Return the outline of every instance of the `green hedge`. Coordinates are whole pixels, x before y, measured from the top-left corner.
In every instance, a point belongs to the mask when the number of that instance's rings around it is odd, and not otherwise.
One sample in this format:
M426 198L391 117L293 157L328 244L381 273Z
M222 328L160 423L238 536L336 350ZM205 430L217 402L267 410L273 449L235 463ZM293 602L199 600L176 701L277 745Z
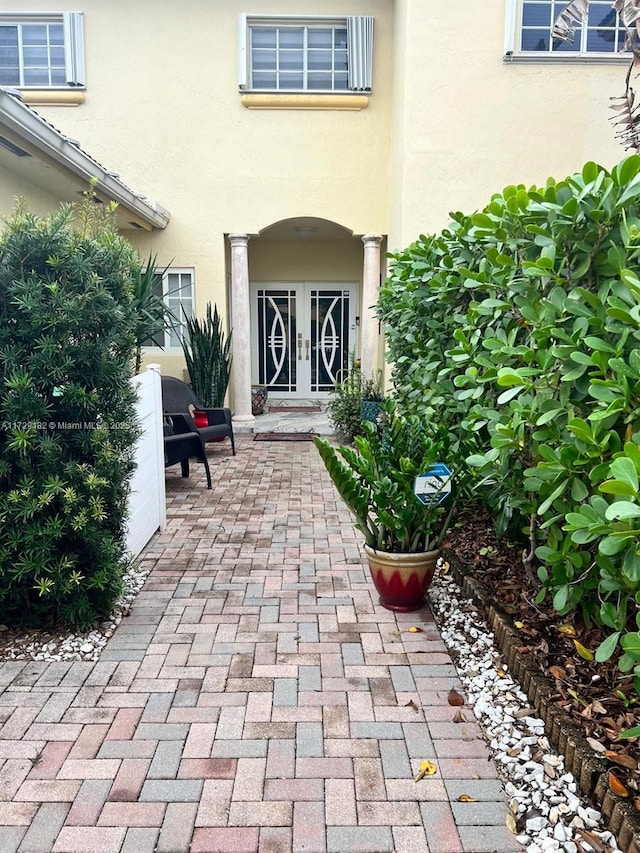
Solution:
M108 219L91 210L88 199L80 210L80 226L74 228L70 207L40 219L19 208L0 234L0 622L59 622L84 628L109 612L121 589L128 479L132 470L132 447L137 435L133 409L134 395L129 383L135 346L135 317L131 307L131 276L140 264L130 245L116 235Z
M479 494L495 515L499 533L513 528L524 534L528 552L524 561L541 584L540 599L548 592L560 614L580 607L585 618L607 626L614 632L598 651L599 660L610 657L620 639L626 652L619 665L629 671L640 658L638 603L640 596L640 498L637 485L640 468L640 157L634 154L609 172L592 162L564 181L549 180L544 188L511 186L493 197L485 209L470 216L457 213L442 234L421 237L405 251L391 256L390 276L381 293L377 312L385 324L394 384L401 408L444 423L460 442L474 440L475 454L460 452L454 462L477 470Z

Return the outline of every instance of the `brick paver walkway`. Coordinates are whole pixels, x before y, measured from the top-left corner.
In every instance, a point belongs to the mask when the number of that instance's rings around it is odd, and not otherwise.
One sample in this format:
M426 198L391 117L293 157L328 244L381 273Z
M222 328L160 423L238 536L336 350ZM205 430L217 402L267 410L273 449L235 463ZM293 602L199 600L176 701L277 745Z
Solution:
M311 443L255 443L243 435L235 458L222 446L210 449L214 487L210 493L197 473L187 481L169 471L167 478L169 525L142 554L153 570L129 617L124 619L98 663L5 663L0 666L0 846L1 853L209 853L299 851L434 853L516 851L519 845L505 827L506 805L494 765L469 709L464 723L451 722L457 709L447 703L449 688L461 686L428 609L398 618L378 605L360 555L359 538ZM437 775L415 782L413 777L424 758L436 763ZM406 632L413 624L423 627L423 633ZM462 793L476 801L459 802Z

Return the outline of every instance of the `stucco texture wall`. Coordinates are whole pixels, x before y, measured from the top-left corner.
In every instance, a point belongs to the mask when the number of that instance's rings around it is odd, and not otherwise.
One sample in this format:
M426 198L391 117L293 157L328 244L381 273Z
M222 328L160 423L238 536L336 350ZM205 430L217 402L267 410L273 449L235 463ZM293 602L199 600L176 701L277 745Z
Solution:
M505 0L485 0L475 3L453 3L448 0L395 0L394 98L391 182L390 250L401 248L423 233L445 228L450 210L474 211L489 202L491 194L512 183L543 184L549 175L560 179L580 169L584 162L591 159L610 167L624 156L609 122L609 97L623 92L625 65L582 64L504 63Z

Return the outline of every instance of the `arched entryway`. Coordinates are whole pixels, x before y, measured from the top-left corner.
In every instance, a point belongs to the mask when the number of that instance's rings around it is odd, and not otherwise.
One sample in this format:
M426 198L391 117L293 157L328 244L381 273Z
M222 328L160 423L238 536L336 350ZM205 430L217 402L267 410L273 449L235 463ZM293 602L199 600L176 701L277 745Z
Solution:
M233 399L236 422L250 421L251 384L268 385L271 398L287 400L326 400L336 383L344 377L352 356L361 358L365 372L373 375L381 357L379 328L370 308L376 301L380 277L381 237L376 235L359 236L337 223L314 217L301 217L272 224L255 235L229 234L231 249L231 309L234 339Z

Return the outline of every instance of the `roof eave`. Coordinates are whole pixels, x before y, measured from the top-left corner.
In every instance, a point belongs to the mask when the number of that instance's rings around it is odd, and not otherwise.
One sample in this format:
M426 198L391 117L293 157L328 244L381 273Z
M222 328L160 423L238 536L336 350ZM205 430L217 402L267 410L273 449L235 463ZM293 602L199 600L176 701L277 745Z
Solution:
M41 152L68 171L79 177L88 185L91 180L96 181L96 189L109 198L132 212L151 228L165 229L170 221L170 213L160 206L150 202L127 187L122 181L82 150L77 143L69 139L21 101L19 93L14 94L0 87L0 125L5 126L23 140Z

